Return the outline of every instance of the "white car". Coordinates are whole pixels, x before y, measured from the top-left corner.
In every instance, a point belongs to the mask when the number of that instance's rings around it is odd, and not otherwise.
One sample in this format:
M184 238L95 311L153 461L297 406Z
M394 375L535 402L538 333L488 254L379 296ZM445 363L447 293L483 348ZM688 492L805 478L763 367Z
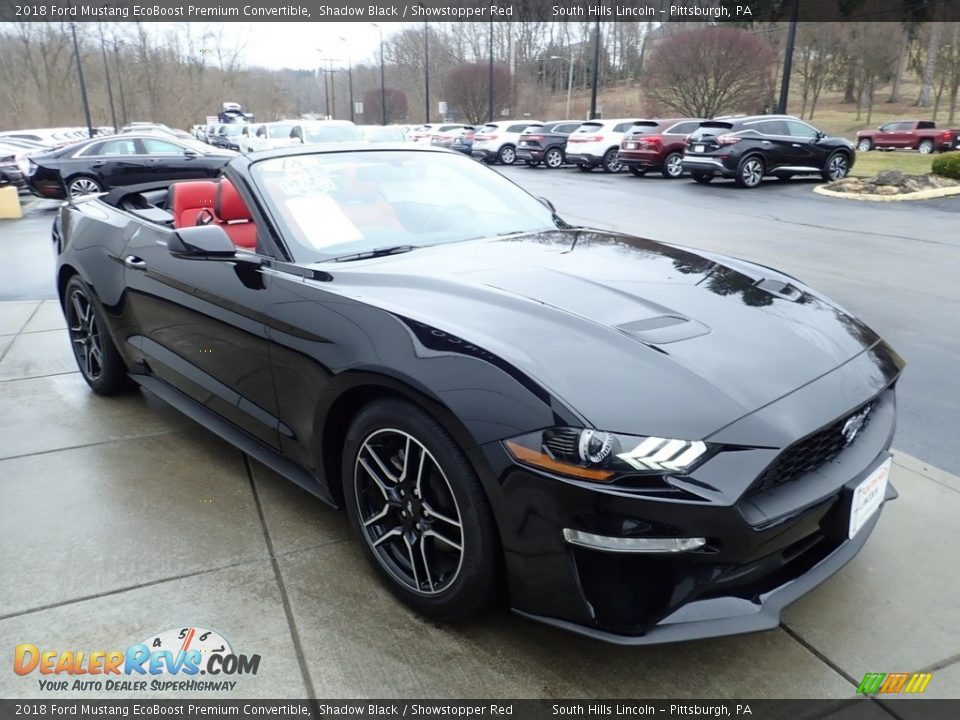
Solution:
M438 126L435 124L425 124L413 128L407 135L408 142L421 145L430 145L432 135L434 131Z
M498 162L505 165L512 165L516 159L516 150L520 135L528 129L534 129L542 127L543 123L539 121L518 121L514 120L488 123L479 128L475 134L471 153L473 157L491 164Z
M246 153L288 146L293 144L290 134L297 121L290 120L265 123L244 124L238 139L239 151Z
M320 121L299 121L294 123L290 129L289 136L293 145L338 142L364 142L363 137L355 124L349 121L328 120Z
M581 171L589 171L598 166L608 173L618 173L624 168L618 157L619 146L624 136L639 118L621 118L619 119L591 120L585 122L569 136L566 149L566 158L568 162L576 164Z

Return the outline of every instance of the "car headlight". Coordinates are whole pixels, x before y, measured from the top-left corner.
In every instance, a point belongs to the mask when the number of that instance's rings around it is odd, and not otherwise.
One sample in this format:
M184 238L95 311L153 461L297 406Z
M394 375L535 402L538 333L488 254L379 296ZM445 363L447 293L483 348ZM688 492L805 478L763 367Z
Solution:
M580 428L558 427L535 432L505 441L505 446L514 459L523 464L570 477L598 482L612 482L618 475L673 475L686 474L711 455L716 446L704 442L647 436L637 436Z

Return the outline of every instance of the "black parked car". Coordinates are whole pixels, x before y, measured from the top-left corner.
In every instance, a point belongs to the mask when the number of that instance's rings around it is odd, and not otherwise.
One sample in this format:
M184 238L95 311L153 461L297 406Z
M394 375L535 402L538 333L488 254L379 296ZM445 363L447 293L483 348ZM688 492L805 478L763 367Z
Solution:
M826 182L846 177L855 162L854 144L843 138L826 136L823 132L796 117L781 115L755 116L717 119L704 122L688 137L682 166L698 183L708 183L716 176L734 179L738 186L752 188L760 184L764 176L774 176L782 181L797 175L819 174Z
M34 194L42 198L65 199L68 193L77 196L102 192L117 187L157 181L191 178L215 178L228 161L237 155L232 151L214 148L192 140L183 140L147 134L141 135L124 134L80 143L53 152L31 157L27 169L27 183Z
M550 121L521 134L516 151L516 159L524 161L529 167L537 167L541 162L550 169L560 168L566 161L565 151L569 136L583 123L573 120Z
M423 147L355 144L325 150L307 146L258 152L231 160L220 181L159 182L62 205L53 233L59 252L56 281L78 364L92 390L107 396L138 384L320 498L344 507L369 561L396 595L429 618L452 619L470 615L508 590L511 607L530 618L616 642L644 644L775 628L782 608L826 579L858 553L895 491L887 482L895 420L894 386L904 363L875 332L799 280L757 264L610 232L569 226L549 207L489 168L462 155Z

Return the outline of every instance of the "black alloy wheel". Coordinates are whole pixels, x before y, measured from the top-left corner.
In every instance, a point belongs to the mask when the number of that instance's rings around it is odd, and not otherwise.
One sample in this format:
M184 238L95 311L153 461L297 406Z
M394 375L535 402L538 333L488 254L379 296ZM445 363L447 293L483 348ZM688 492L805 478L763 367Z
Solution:
M86 286L77 275L68 282L64 295L64 312L73 351L79 369L84 379L95 392L104 395L113 395L128 389L133 385L128 376L125 365L106 329L100 310L92 299Z
M758 187L761 183L765 170L763 161L758 155L749 155L740 162L735 179L736 184L740 187L750 189Z
M344 497L351 523L363 541L366 554L394 594L419 612L436 619L453 619L472 615L491 601L499 575L499 542L488 503L474 471L453 440L436 420L413 405L397 400L383 400L365 407L350 426L344 448Z

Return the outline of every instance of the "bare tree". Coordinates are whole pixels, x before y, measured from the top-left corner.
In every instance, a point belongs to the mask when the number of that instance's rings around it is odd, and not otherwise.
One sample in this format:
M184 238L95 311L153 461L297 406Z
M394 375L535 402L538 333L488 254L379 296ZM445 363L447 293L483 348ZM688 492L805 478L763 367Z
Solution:
M893 67L898 50L897 39L899 31L894 24L882 22L858 22L847 25L846 30L849 34L849 39L846 44L851 56L855 61L854 68L857 96L857 119L860 119L863 108L867 109L866 123L871 121L876 90L891 80L893 73Z
M915 105L919 107L930 107L932 103L933 88L937 57L939 51L942 23L938 22L927 23L927 36L925 48L925 54L921 72L921 89Z
M384 88L383 95L386 102L386 112L385 117L387 125L406 118L408 111L408 100L405 92L395 88ZM371 122L379 122L383 116L381 109L381 90L377 88L366 91L363 96L364 110L364 116Z
M487 119L489 104L489 66L485 63L466 63L453 68L447 75L445 85L446 99L451 109L456 111L459 117L472 124L479 124ZM494 66L493 85L493 111L495 115L502 109L508 107L510 99L511 77L508 68L499 64Z
M660 40L651 51L644 74L649 79L645 88L647 96L658 108L694 117L712 117L725 112L754 111L761 110L771 93L771 71L775 58L773 50L765 39L741 29L726 27L708 27L676 32Z
M943 40L941 44L937 67L937 72L940 76L948 94L948 125L952 125L956 119L958 95L960 91L960 22L946 23L943 32Z
M822 91L829 81L841 53L842 43L832 24L827 23L813 26L802 26L797 34L795 72L801 77L801 118L806 115L808 104L810 109L808 119L813 119L818 101Z

